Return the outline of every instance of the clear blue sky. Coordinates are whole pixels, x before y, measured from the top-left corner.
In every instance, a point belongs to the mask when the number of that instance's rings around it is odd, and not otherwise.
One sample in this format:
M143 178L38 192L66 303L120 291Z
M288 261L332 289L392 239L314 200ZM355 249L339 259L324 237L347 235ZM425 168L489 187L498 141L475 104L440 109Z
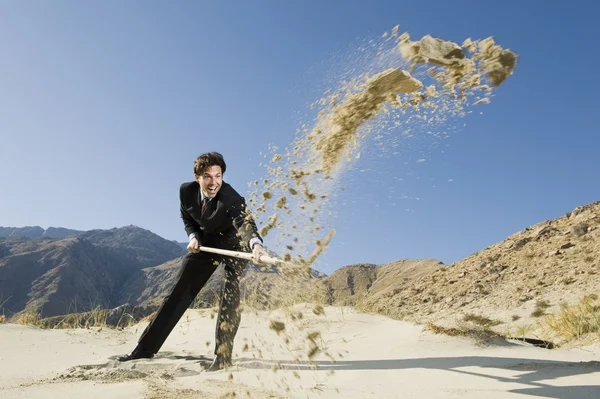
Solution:
M530 225L560 216L576 206L599 200L600 142L598 122L600 6L594 1L508 1L502 3L475 1L367 1L126 1L0 1L0 179L1 185L0 226L60 226L82 230L137 225L169 239L186 240L178 212L178 186L192 179L192 162L199 153L215 149L225 155L229 167L224 179L244 193L249 182L264 175L258 165L270 142L283 148L290 143L307 110L344 61L365 40L376 39L397 24L415 39L427 34L459 42L491 36L520 55L515 74L497 92L490 105L462 120L443 148L421 148L418 153L394 157L363 157L360 164L372 167L369 173L350 171L347 200L335 208L337 235L317 267L326 272L354 262L384 263L398 259L436 258L446 263L457 261ZM426 152L427 162L415 163Z

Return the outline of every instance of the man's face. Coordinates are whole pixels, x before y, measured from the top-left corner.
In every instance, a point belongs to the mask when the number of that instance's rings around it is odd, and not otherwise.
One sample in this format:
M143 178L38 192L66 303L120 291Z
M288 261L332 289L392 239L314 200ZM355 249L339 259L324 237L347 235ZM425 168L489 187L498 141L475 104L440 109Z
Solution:
M210 167L201 175L195 175L196 179L200 186L202 191L203 195L210 198L214 198L218 192L221 187L223 179L221 166L215 165Z

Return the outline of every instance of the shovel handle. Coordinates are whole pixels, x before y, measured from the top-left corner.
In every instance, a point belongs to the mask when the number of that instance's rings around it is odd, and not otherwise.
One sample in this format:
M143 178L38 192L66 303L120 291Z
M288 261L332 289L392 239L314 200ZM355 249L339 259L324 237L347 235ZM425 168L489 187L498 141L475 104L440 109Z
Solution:
M335 234L337 232L333 228L324 239L319 244L313 252L302 265L300 265L269 256L268 255L260 256L259 261L269 264L280 264L295 267L310 266L315 260L325 249ZM252 253L243 252L209 247L201 246L200 251L233 257L247 260L254 261Z
M233 257L247 260L254 261L252 253L248 253L244 252L228 250L203 246L201 246L200 251ZM260 257L259 261L269 264L284 264L292 266L299 266L294 264L287 262L281 259L264 255Z

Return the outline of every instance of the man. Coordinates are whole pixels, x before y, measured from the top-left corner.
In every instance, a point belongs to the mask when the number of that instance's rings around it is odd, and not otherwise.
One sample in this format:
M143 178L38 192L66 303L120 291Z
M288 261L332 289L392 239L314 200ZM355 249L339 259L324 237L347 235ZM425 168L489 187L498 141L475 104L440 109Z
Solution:
M225 279L222 289L220 306L217 318L214 359L208 370L218 370L230 366L232 362L233 341L240 323L240 293L239 282L246 262L239 259L201 252L201 246L241 251L252 250L254 261L260 263L260 257L267 254L262 245L262 239L258 233L256 225L247 210L245 200L228 184L222 180L227 167L221 154L214 152L208 152L197 158L194 165L195 182L183 183L180 188L180 212L189 240L187 248L189 252L184 258L175 284L164 300L156 315L142 334L135 349L129 354L119 357L120 362L143 358L151 358L157 353L172 330L199 292L209 279L220 263L224 263Z

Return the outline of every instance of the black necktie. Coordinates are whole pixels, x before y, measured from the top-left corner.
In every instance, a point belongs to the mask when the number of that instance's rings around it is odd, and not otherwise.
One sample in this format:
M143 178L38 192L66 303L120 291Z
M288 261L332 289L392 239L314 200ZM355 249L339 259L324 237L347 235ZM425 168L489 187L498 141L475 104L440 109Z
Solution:
M205 196L202 202L201 215L203 215L207 207L209 200L209 198Z

